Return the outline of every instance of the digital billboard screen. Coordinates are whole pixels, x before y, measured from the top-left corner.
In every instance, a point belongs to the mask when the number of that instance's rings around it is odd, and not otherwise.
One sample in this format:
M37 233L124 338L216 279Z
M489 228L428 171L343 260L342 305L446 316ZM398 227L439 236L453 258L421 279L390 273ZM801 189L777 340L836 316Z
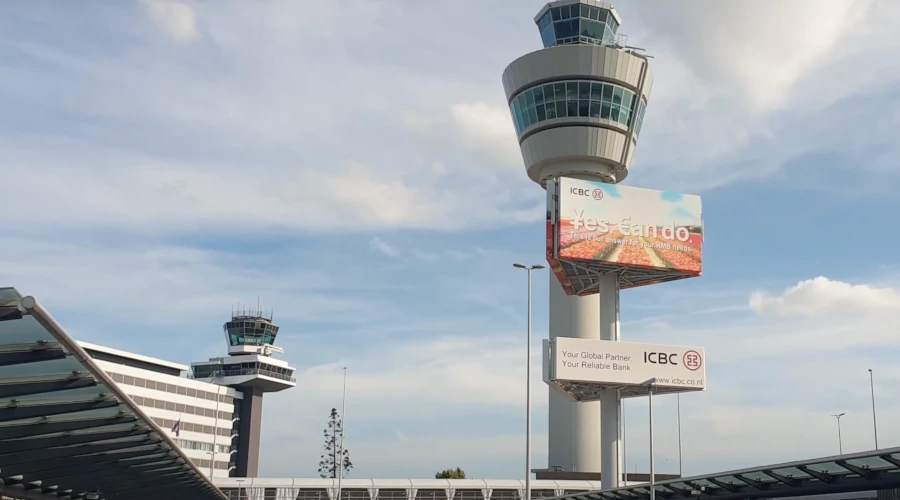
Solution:
M702 270L702 252L703 232L701 200L699 196L631 187L560 177L548 186L548 217L548 260L558 268L558 261L603 263L608 268L635 268L680 274L684 277L699 276ZM562 269L554 269L558 276Z

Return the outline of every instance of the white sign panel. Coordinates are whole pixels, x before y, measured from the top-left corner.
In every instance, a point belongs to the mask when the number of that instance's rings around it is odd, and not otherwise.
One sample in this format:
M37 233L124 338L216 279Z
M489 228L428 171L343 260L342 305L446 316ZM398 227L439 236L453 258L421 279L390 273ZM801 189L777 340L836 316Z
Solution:
M656 386L701 390L705 389L706 379L705 374L706 362L705 353L702 348L557 337L551 344L544 379L550 381L596 383L602 385L640 385L653 378L657 379Z

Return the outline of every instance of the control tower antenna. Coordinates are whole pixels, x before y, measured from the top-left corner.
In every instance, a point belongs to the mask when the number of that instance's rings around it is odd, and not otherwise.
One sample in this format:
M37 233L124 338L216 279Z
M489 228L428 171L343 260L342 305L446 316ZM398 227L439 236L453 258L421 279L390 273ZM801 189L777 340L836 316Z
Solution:
M627 47L626 38L618 33L621 19L613 5L595 0L557 0L544 5L534 19L545 47L516 59L504 70L502 78L527 174L534 182L544 187L549 179L564 177L615 184L625 179L629 172L652 85L652 74L647 56L639 53L639 48ZM624 469L621 461L620 396L612 389L599 402L573 403L549 387L549 410L548 468L580 473L600 473L603 490L618 486ZM567 296L557 279L550 279L549 327L551 340L558 336L619 341L619 281L615 272L598 277L599 294L583 296Z

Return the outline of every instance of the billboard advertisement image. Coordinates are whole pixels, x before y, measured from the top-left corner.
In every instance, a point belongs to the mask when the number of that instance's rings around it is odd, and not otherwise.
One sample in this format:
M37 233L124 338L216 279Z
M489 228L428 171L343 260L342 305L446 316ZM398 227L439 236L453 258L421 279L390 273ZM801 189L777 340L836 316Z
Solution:
M561 337L546 342L549 350L547 354L548 364L545 368L544 380L548 382L578 382L613 387L640 385L656 377L656 386L689 390L704 390L706 386L706 357L702 348Z
M552 235L548 234L548 245L552 245L557 259L564 261L597 261L616 266L674 271L692 275L700 275L702 270L702 251L703 233L701 199L697 196L559 177L554 184L556 200L550 199L548 229L554 226Z

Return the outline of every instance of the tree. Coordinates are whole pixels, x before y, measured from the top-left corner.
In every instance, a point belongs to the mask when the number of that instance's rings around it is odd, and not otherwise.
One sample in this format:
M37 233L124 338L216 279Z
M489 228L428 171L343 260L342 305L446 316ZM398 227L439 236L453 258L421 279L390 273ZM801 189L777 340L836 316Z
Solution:
M435 474L435 479L465 479L466 477L465 471L458 467L455 469L446 469Z
M342 419L337 410L333 408L330 413L327 426L324 430L325 443L324 446L325 452L321 455L318 470L321 478L337 478L342 468L345 476L353 466L350 460L348 450L342 446L344 436Z

